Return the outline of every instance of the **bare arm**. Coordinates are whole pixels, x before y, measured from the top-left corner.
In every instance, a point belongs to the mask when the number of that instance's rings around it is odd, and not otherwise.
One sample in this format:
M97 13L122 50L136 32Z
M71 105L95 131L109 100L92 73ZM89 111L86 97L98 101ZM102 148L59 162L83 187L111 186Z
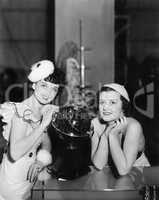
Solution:
M43 135L43 139L42 143L41 148L47 150L49 152L51 152L51 147L52 149L51 145L50 136L49 138L48 133L45 133L44 137Z
M101 124L97 118L96 118L92 121L91 125L93 132L91 140L91 158L94 165L97 169L101 170L107 164L108 156L108 141L107 132L105 131L106 127L106 125L105 124Z
M92 146L92 161L96 168L100 170L104 168L103 167L107 164L108 158L108 140L105 134L103 134L99 137L95 132L94 135L93 135L91 140Z
M12 123L10 141L10 153L13 159L16 160L17 160L27 153L29 152L29 151L40 138L42 135L45 129L49 124L52 118L53 110L51 106L46 106L46 109L44 110L43 117L41 124L36 128L31 131L27 136L26 133L30 128L30 124L26 122L22 119L15 115L13 118Z
M125 140L124 141L124 146L122 150L121 145L118 136L120 128L118 127L117 129L116 126L109 135L110 150L112 155L113 160L117 168L120 175L126 175L131 169L137 157L138 152L139 148L139 144L141 140L142 136L142 128L140 124L135 120L131 120L127 127L126 132Z

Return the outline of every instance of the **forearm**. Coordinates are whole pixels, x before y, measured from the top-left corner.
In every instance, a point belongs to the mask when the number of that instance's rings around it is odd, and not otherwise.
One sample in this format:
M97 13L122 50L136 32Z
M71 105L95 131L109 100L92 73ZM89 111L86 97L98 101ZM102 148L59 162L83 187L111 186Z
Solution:
M108 143L107 138L104 133L100 138L96 150L92 156L92 161L96 168L101 170L107 163L108 159Z
M48 151L49 152L51 152L52 148L50 137L49 138L47 131L44 136L43 141L41 145L41 149L44 149Z
M34 145L42 135L44 131L45 128L41 125L40 125L35 129L34 130L34 131L27 136L26 136L22 139L19 140L15 142L11 142L10 147L10 153L13 159L16 160L17 160L28 152Z
M42 144L42 149L44 149L48 151L49 152L51 152L51 142L47 142L47 145L46 142L43 146Z
M119 139L115 136L113 135L109 135L109 140L110 150L113 160L120 175L124 175L128 173L130 169L129 165L128 167L126 156L125 156L123 151L121 147Z

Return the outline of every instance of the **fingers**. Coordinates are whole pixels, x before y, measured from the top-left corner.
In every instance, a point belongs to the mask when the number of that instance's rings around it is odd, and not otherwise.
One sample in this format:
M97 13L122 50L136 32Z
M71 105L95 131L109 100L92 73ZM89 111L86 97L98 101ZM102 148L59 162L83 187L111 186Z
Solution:
M11 119L14 113L14 110L12 106L7 103L3 103L5 104L0 104L0 114L3 118L3 121L7 123L10 122Z
M42 165L41 167L38 163L33 163L30 167L28 171L27 178L28 181L32 183L35 183L38 177L38 176L42 169Z
M53 112L59 112L59 106L53 105L52 104L52 108Z
M118 130L120 132L121 131L126 127L127 123L127 119L124 115L123 117L121 117L117 120L116 120L114 129Z
M52 113L59 112L59 106L48 104L50 105L46 105L42 108L41 113L44 115L51 112Z
M116 121L116 125L125 124L127 123L127 119L124 115L123 117L121 117Z
M57 113L59 110L59 106L57 106L49 104L49 105L44 106L41 111L41 112L43 116L42 123L41 123L44 127L48 127L51 122L52 118L54 118L54 113Z
M120 134L125 128L127 124L127 118L124 116L123 116L118 119L119 120L113 121L115 122L108 126L108 127L106 131L107 133L107 135L114 134L112 135L116 134Z

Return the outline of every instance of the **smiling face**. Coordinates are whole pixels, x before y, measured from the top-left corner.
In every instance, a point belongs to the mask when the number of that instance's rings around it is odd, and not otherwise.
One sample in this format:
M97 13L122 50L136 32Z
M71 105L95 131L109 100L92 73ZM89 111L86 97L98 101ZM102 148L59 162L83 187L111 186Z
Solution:
M54 84L50 82L42 80L40 82L39 80L36 84L35 82L34 89L34 95L37 100L39 103L44 105L50 103L53 99L54 101L54 99L57 94L59 86L58 84Z
M123 116L122 102L120 96L120 94L115 91L102 91L99 95L99 110L100 118L106 122L111 122L118 119L122 116Z

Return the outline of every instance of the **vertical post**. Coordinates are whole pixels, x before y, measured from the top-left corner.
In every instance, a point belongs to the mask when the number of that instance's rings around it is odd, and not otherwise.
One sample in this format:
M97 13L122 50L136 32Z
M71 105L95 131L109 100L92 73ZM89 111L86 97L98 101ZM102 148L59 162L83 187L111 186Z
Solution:
M53 0L48 0L47 5L47 13L46 20L47 18L46 23L47 24L46 33L47 49L48 55L48 59L54 60L55 58L55 1Z
M85 86L85 72L84 57L84 51L85 49L84 48L82 38L83 40L82 35L82 21L81 19L79 23L80 31L79 29L80 35L80 86L82 90Z

